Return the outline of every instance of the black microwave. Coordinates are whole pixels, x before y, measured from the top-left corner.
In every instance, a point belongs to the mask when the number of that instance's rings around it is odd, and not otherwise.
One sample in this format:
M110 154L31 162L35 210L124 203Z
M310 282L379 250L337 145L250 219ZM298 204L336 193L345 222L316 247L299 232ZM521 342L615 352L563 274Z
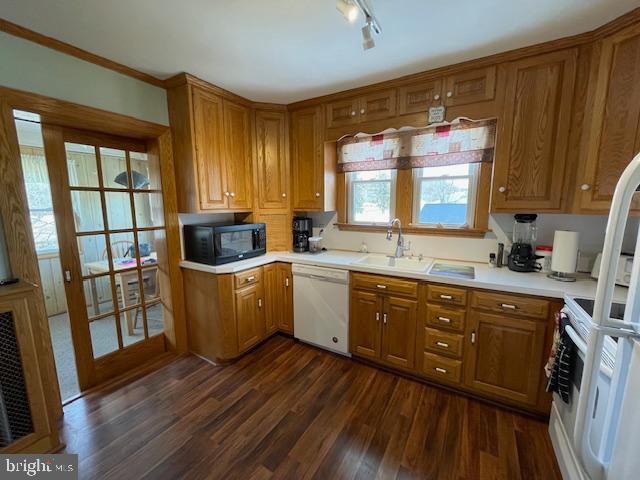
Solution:
M219 265L262 255L266 253L266 228L264 222L255 224L233 224L229 225L207 224L184 225L183 230L185 256L187 260L210 265Z

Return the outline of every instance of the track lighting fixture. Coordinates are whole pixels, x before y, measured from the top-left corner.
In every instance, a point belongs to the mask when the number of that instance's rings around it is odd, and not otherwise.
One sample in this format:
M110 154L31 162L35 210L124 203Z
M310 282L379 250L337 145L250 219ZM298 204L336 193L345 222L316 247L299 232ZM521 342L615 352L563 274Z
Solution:
M337 0L336 7L349 23L354 23L361 12L365 19L365 24L362 28L363 49L366 50L373 48L375 46L375 42L373 38L373 33L378 35L381 34L381 27L366 0Z

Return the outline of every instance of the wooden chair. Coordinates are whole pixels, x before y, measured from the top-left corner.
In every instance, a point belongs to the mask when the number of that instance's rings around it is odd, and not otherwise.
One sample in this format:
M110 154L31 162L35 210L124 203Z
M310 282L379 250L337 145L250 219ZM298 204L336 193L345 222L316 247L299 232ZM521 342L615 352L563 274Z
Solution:
M146 303L147 301L156 299L160 297L160 274L159 276L160 270L156 267L155 273L154 286L153 290L147 294L146 288L144 294L144 299L140 299L140 294L138 291L136 299L136 303ZM137 324L140 307L137 307L134 317L133 324L133 329L137 328Z
M119 240L121 241L111 242L111 251L113 259L120 258L125 258L130 250L130 249L134 244L133 242L126 240ZM106 260L108 257L107 253L107 249L105 248L102 254L102 260Z

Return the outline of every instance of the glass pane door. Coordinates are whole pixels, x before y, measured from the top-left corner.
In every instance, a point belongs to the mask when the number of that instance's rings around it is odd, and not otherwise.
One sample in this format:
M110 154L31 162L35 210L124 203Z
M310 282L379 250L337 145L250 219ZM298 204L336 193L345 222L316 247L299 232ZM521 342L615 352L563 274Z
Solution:
M166 260L165 233L159 167L140 142L111 138L84 132L53 129L44 137L49 139L49 149L56 152L51 163L60 167L52 176L59 176L58 206L66 212L67 222L65 240L68 244L63 262L68 286L77 301L75 315L70 311L72 325L84 332L84 360L87 371L85 383L94 384L134 366L129 360L147 356L164 349L163 328L163 307L160 293L162 273Z

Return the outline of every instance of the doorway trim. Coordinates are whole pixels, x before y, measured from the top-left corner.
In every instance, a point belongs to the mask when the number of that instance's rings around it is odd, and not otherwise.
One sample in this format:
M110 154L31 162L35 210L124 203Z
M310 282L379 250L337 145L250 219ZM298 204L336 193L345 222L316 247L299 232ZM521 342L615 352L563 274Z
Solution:
M32 234L17 134L13 114L14 109L32 112L39 115L43 124L79 129L142 140L147 144L147 153L158 157L163 185L163 198L167 247L168 273L172 287L170 294L163 301L166 311L164 322L164 337L168 349L180 354L187 351L187 341L182 274L179 266L180 254L180 244L177 201L171 135L169 127L102 110L15 89L0 86L0 215L4 228L10 267L14 276L37 285L31 312L38 350L38 366L45 381L47 408L50 418L55 421L62 416L62 406L53 353L34 240Z

